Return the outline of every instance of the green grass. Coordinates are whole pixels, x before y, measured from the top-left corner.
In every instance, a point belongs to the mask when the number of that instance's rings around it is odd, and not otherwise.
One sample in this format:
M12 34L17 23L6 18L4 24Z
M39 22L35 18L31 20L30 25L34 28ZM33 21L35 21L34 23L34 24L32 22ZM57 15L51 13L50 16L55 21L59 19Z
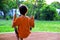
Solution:
M0 32L13 32L14 30L12 27L12 21L10 20L0 20Z
M32 30L32 32L60 32L60 21L39 21L35 20L35 26ZM14 30L14 28L12 28L12 21L10 20L0 20L0 32L13 32Z
M60 21L35 21L35 28L31 31L35 32L39 31L40 32L60 32Z

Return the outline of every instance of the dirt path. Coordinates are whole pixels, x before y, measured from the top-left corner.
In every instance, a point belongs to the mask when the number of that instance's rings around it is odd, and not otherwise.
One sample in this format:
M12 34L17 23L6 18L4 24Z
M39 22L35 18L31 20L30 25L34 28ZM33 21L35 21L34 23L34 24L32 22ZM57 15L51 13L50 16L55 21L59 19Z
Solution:
M33 32L35 33L31 33L28 38L24 39L25 40L60 40L60 33L53 33L41 32ZM15 33L7 33L3 34L0 34L0 40L17 40L16 37Z

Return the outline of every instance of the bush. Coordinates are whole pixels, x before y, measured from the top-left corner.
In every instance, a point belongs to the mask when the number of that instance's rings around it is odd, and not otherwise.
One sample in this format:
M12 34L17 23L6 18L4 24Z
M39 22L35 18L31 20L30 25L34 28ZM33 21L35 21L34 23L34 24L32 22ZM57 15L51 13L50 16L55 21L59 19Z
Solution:
M36 7L35 19L41 20L40 19L40 7L39 9L37 8Z
M60 15L58 15L55 19L55 20L60 21Z
M6 16L6 20L9 20L11 18L8 16Z
M0 19L4 17L0 16Z
M49 6L45 6L41 8L41 12L40 17L42 20L55 20L56 16L57 18L57 13L56 8L53 7L48 5Z

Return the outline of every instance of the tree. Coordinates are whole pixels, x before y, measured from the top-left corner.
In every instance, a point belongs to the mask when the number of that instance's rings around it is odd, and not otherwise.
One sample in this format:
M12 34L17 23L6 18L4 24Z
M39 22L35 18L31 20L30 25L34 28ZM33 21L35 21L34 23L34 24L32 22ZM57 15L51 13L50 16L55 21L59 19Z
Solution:
M0 3L1 1L0 6L0 10L4 12L4 19L6 16L6 12L7 14L8 8L9 8L7 4L4 4L7 2L5 0L1 0ZM2 4L2 5L1 6L1 4Z
M49 5L42 7L41 12L40 18L43 20L55 20L56 16L57 18L57 13L56 8L53 7Z
M51 6L56 7L54 8L60 9L60 3L56 1L55 1L51 3Z
M17 8L16 0L0 0L0 11L1 9L4 13L4 18L6 18L6 16L9 10L13 8Z
M43 6L47 5L45 2L45 0L36 0L36 4L35 2L36 6L36 9L35 12L36 10L35 19L40 19L40 12L41 14L40 10Z

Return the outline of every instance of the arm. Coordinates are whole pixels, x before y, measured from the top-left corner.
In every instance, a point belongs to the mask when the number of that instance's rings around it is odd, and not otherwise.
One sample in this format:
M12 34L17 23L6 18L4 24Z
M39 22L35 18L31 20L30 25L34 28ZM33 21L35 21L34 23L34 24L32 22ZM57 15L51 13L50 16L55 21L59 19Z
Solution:
M34 19L33 15L30 19L30 23L31 27L34 27Z
M14 27L14 22L16 18L16 13L13 18L13 22L12 27Z
M15 13L13 20L12 28L13 27L14 27L17 38L19 40L19 38L16 26L18 25L17 21L18 23L18 17L16 20L16 15Z
M13 20L12 28L13 27L19 26L18 25L18 18L16 18L16 14L15 13Z
M16 18L16 12L13 19L14 22Z

